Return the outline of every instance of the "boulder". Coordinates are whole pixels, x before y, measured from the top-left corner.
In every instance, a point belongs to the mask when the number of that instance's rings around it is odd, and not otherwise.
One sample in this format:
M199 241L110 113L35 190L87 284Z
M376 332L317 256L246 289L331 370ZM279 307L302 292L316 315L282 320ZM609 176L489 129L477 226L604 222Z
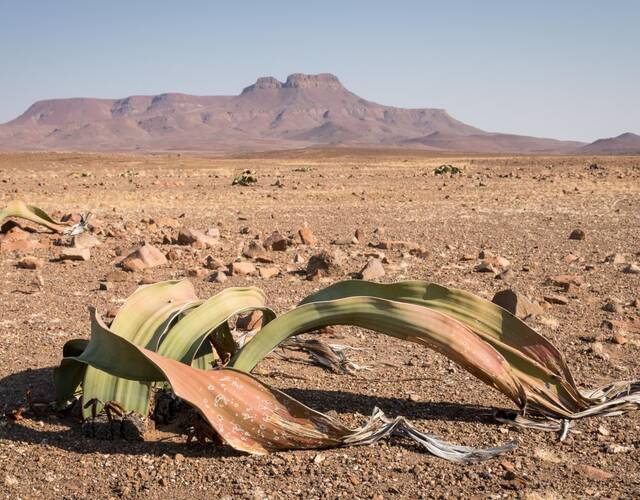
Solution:
M179 232L177 239L177 244L182 245L188 245L199 249L212 248L219 245L219 239L206 235L202 232L194 229L182 228Z
M359 275L360 278L368 281L377 279L382 277L386 274L383 266L379 259L370 259L360 272Z
M160 250L153 246L145 243L132 252L121 261L121 264L124 269L130 272L139 272L149 268L161 266L167 263L167 260L165 256Z
M277 267L263 267L259 269L259 274L262 279L270 279L280 274L280 269Z
M264 247L267 249L277 251L286 251L288 244L288 240L278 232L276 231L266 238L264 242Z
M634 263L632 263L627 265L623 268L623 272L629 274L633 274L635 275L640 274L640 266Z
M225 272L221 270L217 270L208 277L208 281L213 282L219 283L223 283L227 281L229 279L228 278Z
M543 309L536 303L528 299L526 296L511 289L506 289L496 293L491 301L500 306L518 317L522 319L532 316L539 316L543 314Z
M568 299L566 296L554 294L548 294L550 295L546 295L542 298L547 302L552 304L563 305L567 305L568 303Z
M259 310L255 310L249 313L238 317L236 324L236 328L240 330L247 331L252 331L261 328L262 324L263 316L263 312Z
M234 276L241 276L252 275L256 273L256 268L254 264L250 262L233 262L229 267L230 274Z
M250 242L245 245L242 251L242 256L253 259L263 256L265 253L264 247L255 240L251 240Z
M580 241L585 239L585 232L581 229L575 229L570 233L569 238L571 240L578 240Z
M63 248L60 253L60 260L81 261L88 261L90 258L90 249L86 248Z
M101 242L94 235L89 232L83 232L73 237L73 248L85 248L89 249L101 245Z
M307 227L302 227L298 232L301 242L306 245L312 246L317 243L317 239L313 232Z
M308 262L306 271L307 279L318 279L324 276L335 275L341 273L341 268L346 258L345 254L337 250L331 253L324 250L319 253L312 256Z

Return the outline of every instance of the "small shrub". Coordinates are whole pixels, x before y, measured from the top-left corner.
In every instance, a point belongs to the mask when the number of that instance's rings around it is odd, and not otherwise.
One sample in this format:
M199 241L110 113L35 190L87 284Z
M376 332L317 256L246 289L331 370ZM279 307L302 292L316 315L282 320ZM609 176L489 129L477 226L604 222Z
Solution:
M241 174L237 175L233 180L232 185L237 185L246 186L254 184L258 182L258 180L254 173L250 170L244 170Z
M451 174L452 175L460 174L462 173L462 169L458 167L448 164L444 164L434 169L434 174L437 175Z

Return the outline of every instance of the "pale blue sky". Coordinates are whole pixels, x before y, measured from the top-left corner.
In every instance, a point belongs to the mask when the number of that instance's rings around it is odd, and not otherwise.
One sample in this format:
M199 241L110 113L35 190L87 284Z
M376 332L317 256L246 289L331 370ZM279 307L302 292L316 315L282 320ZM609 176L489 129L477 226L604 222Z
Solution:
M629 131L640 133L640 0L527 1L333 1L311 2L301 1L130 1L0 0L0 123L12 119L38 99L81 96L112 97L173 91L207 95L236 94L260 76L272 75L282 80L291 72L334 72L350 90L367 99L394 106L445 108L458 119L487 130L588 141Z

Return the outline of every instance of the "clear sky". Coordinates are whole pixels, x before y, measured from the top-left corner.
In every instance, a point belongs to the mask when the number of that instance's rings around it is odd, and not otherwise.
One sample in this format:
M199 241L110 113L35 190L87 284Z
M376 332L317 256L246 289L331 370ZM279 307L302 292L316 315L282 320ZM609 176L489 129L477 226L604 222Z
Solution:
M206 95L237 94L259 76L272 75L282 80L292 72L330 72L336 74L346 87L364 98L392 106L445 108L458 119L487 130L588 141L629 131L640 133L640 0L387 1L267 1L141 1L0 0L0 123L16 117L35 100L58 97L118 97L174 91Z

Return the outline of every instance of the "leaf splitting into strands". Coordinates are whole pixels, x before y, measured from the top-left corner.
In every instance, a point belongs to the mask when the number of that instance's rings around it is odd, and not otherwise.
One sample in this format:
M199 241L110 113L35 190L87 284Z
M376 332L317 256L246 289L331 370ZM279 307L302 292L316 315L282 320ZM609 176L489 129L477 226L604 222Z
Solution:
M91 307L92 337L82 355L64 359L67 363L91 365L116 377L147 381L168 381L176 395L193 406L226 443L238 450L255 454L264 454L276 451L299 449L315 449L372 444L387 436L396 435L411 438L436 456L457 462L468 463L487 459L514 450L514 444L488 449L478 449L450 444L420 431L401 417L389 419L378 408L365 425L356 429L349 429L331 416L315 411L285 394L264 384L246 373L231 369L201 370L135 345L124 338L110 331Z
M247 374L277 346L301 346L304 342L294 336L331 325L353 325L407 340L438 351L487 384L511 399L523 413L505 420L512 425L559 432L562 438L569 432L572 420L588 416L619 414L640 407L640 383L622 381L589 391L579 390L561 353L547 340L505 309L469 293L420 281L403 282L387 285L358 281L340 282L305 298L296 308L278 317L266 307L264 294L255 288L230 288L206 301L198 300L189 281L160 283L140 289L126 301L109 331L96 318L92 323L92 339L88 344L72 340L64 349L65 358L55 373L59 394L67 397L77 389L84 371L101 370L121 387L129 383L147 388L147 393L137 392L136 408L147 409L150 382L168 379L176 395L193 404L228 443L240 450L261 453L277 449L312 448L374 442L377 435L401 434L419 442L439 456L467 461L502 453L507 448L491 449L487 455L475 455L465 447L438 446L439 440L414 428L401 417L391 420L376 412L363 428L352 430L253 379ZM263 310L263 327L240 347L229 331L228 320L234 315L252 309ZM224 359L232 355L226 370L202 371L216 355ZM268 426L242 424L270 410ZM87 399L97 391L84 377L83 394ZM216 401L232 413L220 414ZM331 357L325 352L319 359L322 364ZM114 387L104 385L116 401ZM227 407L229 400L232 408L247 410L238 413ZM125 408L133 402L125 398Z

